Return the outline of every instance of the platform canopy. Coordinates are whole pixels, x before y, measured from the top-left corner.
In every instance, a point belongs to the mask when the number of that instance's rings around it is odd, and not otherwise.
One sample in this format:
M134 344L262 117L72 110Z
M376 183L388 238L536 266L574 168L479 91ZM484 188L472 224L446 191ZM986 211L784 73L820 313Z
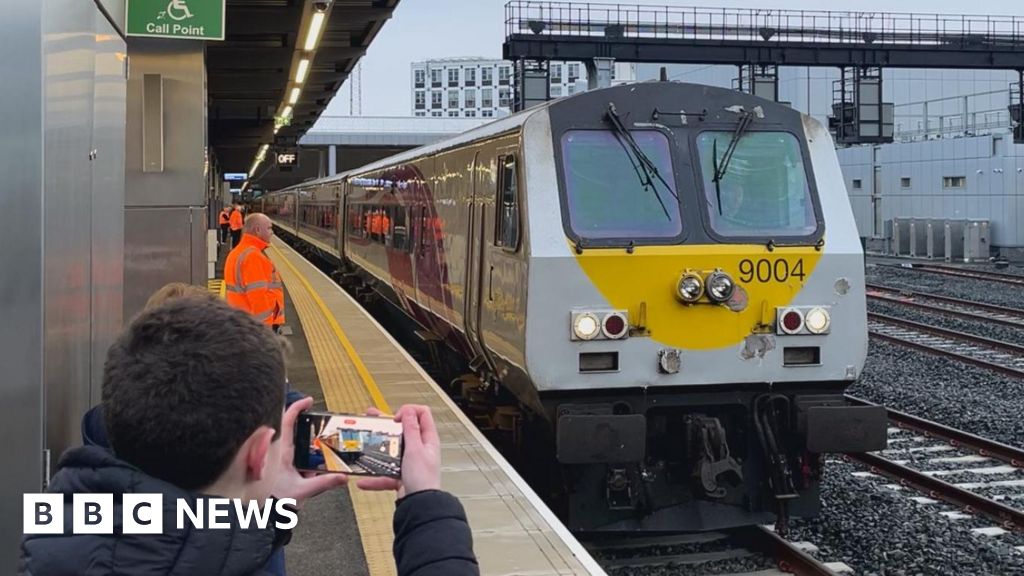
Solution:
M247 172L263 145L293 146L316 121L345 81L401 0L227 0L225 41L207 43L209 143L222 170L226 172Z

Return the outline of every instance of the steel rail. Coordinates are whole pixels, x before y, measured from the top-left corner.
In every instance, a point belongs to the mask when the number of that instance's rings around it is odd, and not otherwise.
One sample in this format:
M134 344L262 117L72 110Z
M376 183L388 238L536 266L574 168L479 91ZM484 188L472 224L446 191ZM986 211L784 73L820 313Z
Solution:
M1016 467L1024 467L1024 449L1019 448L985 438L954 428L893 409L886 407L888 418L896 427L917 432L928 437L946 440L950 445L972 451L980 455L997 459ZM846 394L846 400L852 404L868 406L877 405L866 400L852 396Z
M907 291L896 288L871 284L866 284L868 298L917 308L942 314L961 317L976 320L982 320L1015 327L1024 327L1024 310L971 301L929 293L914 291ZM930 300L944 305L928 304Z
M910 265L909 269L914 270L954 276L972 278L1017 285L1024 285L1024 276L1018 275L978 270L958 268L931 264L915 264ZM892 266L907 269L907 267L901 266Z
M829 568L823 563L797 547L774 532L762 526L751 526L730 531L733 535L747 547L775 559L780 571L787 572L800 576L836 576L837 573Z
M1005 528L1010 528L1024 532L1024 511L1015 509L970 491L958 487L932 476L927 475L877 455L869 453L846 454L846 458L868 467L870 471L897 481L902 485L911 487L936 499L940 499L960 507L967 512L975 511L996 520Z
M976 346L987 346L989 350L983 348L974 350L980 353L992 355L1000 351L1024 357L1024 346L1004 342L888 316L868 312L869 332L871 336L930 353L941 355L1017 378L1024 378L1024 367L1018 368L1010 365L997 363L980 357L971 356L951 348L941 348L924 341L911 340L904 336L880 332L877 327L872 330L871 321L881 325L895 326L896 328L944 338L951 343L961 342Z

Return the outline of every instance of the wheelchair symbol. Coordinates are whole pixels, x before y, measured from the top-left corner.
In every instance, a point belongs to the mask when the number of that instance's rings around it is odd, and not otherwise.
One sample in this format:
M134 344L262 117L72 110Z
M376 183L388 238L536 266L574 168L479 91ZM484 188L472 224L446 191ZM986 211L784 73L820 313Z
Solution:
M168 5L166 11L167 16L176 21L184 20L193 17L193 16L188 7L185 0L171 0Z

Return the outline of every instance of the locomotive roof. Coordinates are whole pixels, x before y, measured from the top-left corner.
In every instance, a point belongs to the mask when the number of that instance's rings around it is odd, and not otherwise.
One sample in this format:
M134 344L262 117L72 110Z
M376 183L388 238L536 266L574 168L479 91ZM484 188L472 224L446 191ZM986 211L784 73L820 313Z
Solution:
M555 106L561 108L571 104L576 99L593 98L601 93L633 91L639 86L649 87L660 82L650 82L625 84L600 90L581 92L569 97L552 100L542 104L434 143L409 150L371 163L367 165L330 176L293 185L275 192L286 192L343 181L345 179L410 161L420 157L433 154L478 140L491 138L523 126L533 116ZM670 82L669 84L680 89L699 90L717 100L721 98L722 102L746 102L762 106L768 111L779 113L800 115L800 113L786 106L729 89L712 86L678 82Z

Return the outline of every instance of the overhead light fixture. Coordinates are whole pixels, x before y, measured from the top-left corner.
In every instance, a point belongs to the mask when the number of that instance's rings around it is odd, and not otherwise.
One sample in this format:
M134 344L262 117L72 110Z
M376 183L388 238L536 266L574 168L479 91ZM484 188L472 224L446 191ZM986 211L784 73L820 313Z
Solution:
M301 88L296 87L291 90L290 96L288 102L293 105L297 103L301 94Z
M286 119L291 117L293 112L293 107L290 105L285 107L281 114L282 118L286 118Z
M321 32L326 19L326 14L322 12L317 12L312 15L309 29L304 44L304 50L308 52L314 50L317 44Z
M296 71L295 82L299 84L304 83L308 74L310 65L310 60L306 58L302 58L299 62Z

